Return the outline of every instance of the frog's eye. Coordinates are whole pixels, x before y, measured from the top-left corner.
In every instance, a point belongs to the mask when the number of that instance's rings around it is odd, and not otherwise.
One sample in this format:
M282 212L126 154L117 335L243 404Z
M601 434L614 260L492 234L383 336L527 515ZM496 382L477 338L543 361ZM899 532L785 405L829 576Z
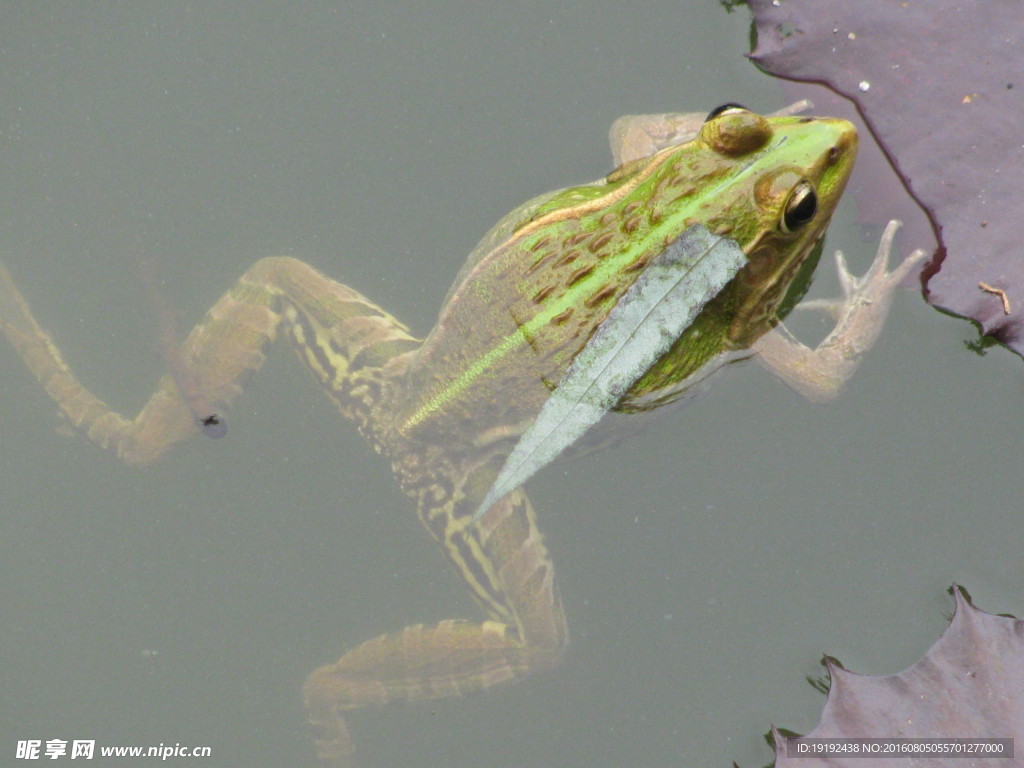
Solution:
M817 195L812 185L806 181L802 181L796 187L786 204L781 224L782 231L786 233L792 233L808 223L813 219L817 209Z
M725 104L712 111L701 126L698 136L699 142L716 152L729 157L737 157L755 152L763 147L769 140L772 134L772 129L767 119L736 104Z
M704 122L707 122L717 117L727 113L746 112L751 111L742 105L735 103L726 103L715 108L707 115Z

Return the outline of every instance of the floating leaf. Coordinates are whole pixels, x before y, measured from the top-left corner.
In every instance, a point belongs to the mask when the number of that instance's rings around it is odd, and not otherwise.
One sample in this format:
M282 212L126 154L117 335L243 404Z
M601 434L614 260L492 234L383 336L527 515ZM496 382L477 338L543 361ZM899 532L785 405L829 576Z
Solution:
M1024 744L1024 620L988 614L975 608L960 588L954 586L955 615L945 632L920 661L898 674L886 676L866 676L849 672L833 659L825 659L831 679L829 694L818 726L803 738L942 738L989 738L1014 739L1017 745ZM776 768L869 768L876 765L899 765L905 762L886 755L876 759L856 756L795 757L787 749L787 740L775 729ZM926 765L930 768L964 768L969 765L1020 765L1020 756L1011 761L980 753L972 757L964 754L941 756L907 755L906 765Z
M977 321L986 333L1024 354L1024 261L1018 256L1020 200L1024 199L1024 150L1019 132L1024 113L1021 91L1024 66L1024 4L1016 0L921 0L911 3L870 0L852 3L835 0L749 1L757 27L757 46L751 57L766 70L787 78L824 83L855 102L916 200L926 211L940 240L939 256L925 270L927 300L934 305Z
M668 350L704 307L739 272L747 258L735 240L712 234L703 224L696 224L688 229L649 264L634 284L629 288L576 357L563 378L513 450L473 519L479 519L487 509L561 454L614 407L635 382Z

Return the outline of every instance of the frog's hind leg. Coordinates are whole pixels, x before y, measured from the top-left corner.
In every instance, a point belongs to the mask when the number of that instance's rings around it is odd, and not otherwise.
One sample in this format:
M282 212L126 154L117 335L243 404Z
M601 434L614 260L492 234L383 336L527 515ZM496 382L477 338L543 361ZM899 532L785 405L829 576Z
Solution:
M318 756L323 768L352 768L354 748L345 719L347 711L399 701L420 701L455 696L518 680L529 674L552 667L560 660L568 643L568 632L551 562L536 523L531 503L522 491L515 491L489 510L477 525L468 522L476 506L467 505L460 519L448 518L449 526L435 528L426 517L428 527L443 540L447 553L490 617L482 622L447 620L431 625L415 625L372 639L347 652L336 662L319 668L308 677L304 690L308 717L313 728Z
M266 349L282 327L301 358L346 416L355 419L365 433L371 425L372 392L358 382L392 358L419 346L404 326L352 289L330 280L301 261L290 258L268 258L258 261L216 303L185 340L179 352L167 357L187 367L187 376L168 374L162 377L153 396L134 419L126 419L85 388L73 374L49 335L40 327L7 270L0 264L0 328L73 426L98 446L111 451L127 463L148 463L162 456L172 445L195 434L204 426L194 408L197 400L215 411L206 417L219 418L241 392L244 380L264 363ZM193 392L182 392L181 381L188 381Z

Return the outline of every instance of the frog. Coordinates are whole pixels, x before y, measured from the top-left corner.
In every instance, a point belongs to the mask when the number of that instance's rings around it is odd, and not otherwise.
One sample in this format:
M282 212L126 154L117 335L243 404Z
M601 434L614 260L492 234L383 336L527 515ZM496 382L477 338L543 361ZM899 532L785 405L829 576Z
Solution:
M456 277L433 328L422 341L402 322L353 289L288 255L261 258L220 298L167 359L170 367L141 411L131 420L116 412L75 377L52 338L39 324L7 268L0 264L0 329L74 429L127 464L150 464L193 435L222 425L246 378L260 368L277 336L283 336L338 410L389 463L400 488L413 500L417 516L477 602L482 617L406 626L366 641L309 674L302 690L318 761L328 768L355 766L357 751L347 723L351 712L373 705L440 699L507 684L556 667L568 648L569 630L552 563L532 502L519 487L476 514L501 466L576 356L649 263L696 224L737 244L746 262L622 397L614 410L640 417L682 399L734 363L752 358L806 397L820 401L835 397L878 337L897 286L925 254L916 251L889 269L896 221L887 226L872 266L862 277L853 277L840 253L836 261L844 296L817 306L833 316L836 327L814 350L791 336L782 324L799 278L817 251L854 165L858 140L855 127L844 119L784 113L765 116L731 104L705 115L678 113L624 118L610 132L615 168L602 179L538 196L511 211L486 234Z

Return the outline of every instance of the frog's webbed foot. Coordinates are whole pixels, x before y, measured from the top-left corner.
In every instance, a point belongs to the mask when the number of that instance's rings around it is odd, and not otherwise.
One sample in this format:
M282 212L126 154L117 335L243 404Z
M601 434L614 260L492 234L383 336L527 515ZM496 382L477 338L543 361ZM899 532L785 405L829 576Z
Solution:
M920 248L909 255L893 270L889 271L889 260L894 237L901 223L893 220L885 227L874 262L862 278L852 275L841 252L836 253L837 268L843 295L842 299L802 302L798 308L824 310L837 322L835 328L813 351L797 340L781 325L758 341L755 347L759 359L771 372L796 391L815 402L824 402L834 398L857 368L864 353L874 345L884 324L897 286L926 255Z
M867 272L859 278L850 273L844 254L838 250L835 255L838 276L843 294L843 299L822 299L802 302L795 308L821 310L830 315L837 323L836 332L858 309L859 305L878 305L885 301L887 311L895 288L924 256L925 252L918 248L890 273L888 269L894 237L902 223L892 219L883 232L875 259Z

